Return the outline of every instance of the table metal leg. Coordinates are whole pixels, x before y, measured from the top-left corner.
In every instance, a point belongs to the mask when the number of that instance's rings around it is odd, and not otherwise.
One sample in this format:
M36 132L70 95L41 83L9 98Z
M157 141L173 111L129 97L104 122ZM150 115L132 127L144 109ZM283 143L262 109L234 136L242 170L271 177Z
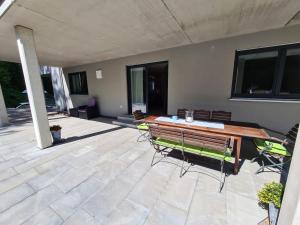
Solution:
M241 146L242 138L240 137L235 137L235 143L236 141L235 148L235 157L234 170L234 174L238 174L239 168L239 162L240 156Z

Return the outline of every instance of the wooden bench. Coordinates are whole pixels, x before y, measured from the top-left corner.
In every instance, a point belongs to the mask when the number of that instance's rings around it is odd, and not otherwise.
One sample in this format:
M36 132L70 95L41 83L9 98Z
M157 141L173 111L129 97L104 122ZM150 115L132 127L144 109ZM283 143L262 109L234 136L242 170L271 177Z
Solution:
M221 135L189 130L158 125L154 124L149 125L150 136L150 140L156 151L155 152L152 161L151 165L153 165L155 154L161 151L160 147L168 148L177 150L181 151L183 157L182 166L181 164L180 178L188 171L184 167L184 163L186 159L186 153L215 159L220 161L221 165L221 176L219 180L220 182L220 186L219 191L221 191L225 181L224 168L224 161L232 162L231 154L232 154L234 139L226 136Z

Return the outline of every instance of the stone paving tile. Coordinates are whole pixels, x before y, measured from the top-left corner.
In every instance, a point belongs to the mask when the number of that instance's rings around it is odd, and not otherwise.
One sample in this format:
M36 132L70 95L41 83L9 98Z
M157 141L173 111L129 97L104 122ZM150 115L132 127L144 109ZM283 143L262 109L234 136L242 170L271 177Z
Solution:
M11 225L16 225L26 221L27 220L44 209L50 204L54 201L62 196L63 194L59 189L54 186L50 186L46 188L27 198L23 201L10 208L1 214L0 215L0 224Z
M148 151L135 161L123 171L122 175L121 173L122 178L129 182L133 184L136 184L151 168L150 164L151 160L151 152Z
M0 171L10 168L23 163L25 162L25 160L21 158L11 158L13 159L6 160L2 162L0 162Z
M43 164L36 166L37 167L33 168L41 174L45 173L51 170L55 170L58 167L62 167L70 164L68 163L74 159L74 158L68 154L67 154L65 155L64 155L55 159L49 161Z
M102 221L111 213L112 213L121 202L128 194L134 185L130 183L121 178L118 179L116 179L110 183L105 187L105 189L99 191L86 202L83 207L84 210L101 222Z
M0 172L0 181L4 180L13 176L17 175L17 173L13 168L9 168Z
M236 176L231 175L226 179L226 183L221 194L217 193L220 182L200 172L212 173L219 177L219 171L210 169L204 165L193 165L183 177L179 179L179 172L181 160L168 156L151 168L150 164L154 151L148 142L135 142L138 135L137 130L128 128L113 130L116 126L104 123L73 118L61 118L50 120L50 124L61 124L64 128L62 137L74 140L42 150L37 150L34 141L34 132L30 123L19 126L12 126L7 129L17 131L7 135L1 136L0 145L0 195L4 200L1 207L8 208L0 214L0 224L19 224L25 222L25 224L57 225L63 223L71 225L109 224L128 225L134 224L153 225L167 224L208 225L223 225L255 224L266 216L266 212L258 207L257 202L256 192L264 183L279 179L278 175L268 173L254 174L258 167L257 163L250 163L247 159L242 166L240 173ZM39 191L26 197L25 188L29 186ZM101 134L100 131L109 131Z
M18 157L21 155L21 158L25 160L26 160L26 157L23 156L26 156L26 153L32 154L31 153L39 151L40 153L40 149L35 146L34 147L32 143L31 145L27 147L26 145L21 145L23 146L16 149L13 149L15 150L8 153L4 154L4 158L7 160Z
M46 208L26 221L27 222L22 223L22 225L59 225L63 223L63 221L54 211L49 208Z
M71 169L66 172L60 176L55 180L54 184L58 187L65 193L69 191L81 183L86 180L95 173L96 170L94 168L90 168L86 167L86 168L75 169Z
M90 151L85 154L80 155L76 157L75 158L72 154L70 155L74 157L72 161L69 162L70 165L75 168L80 168L85 167L94 162L98 160L99 156L96 152L92 151Z
M58 200L51 204L51 208L52 208L65 220L74 213L79 206L97 191L103 189L104 186L105 185L93 177L92 177L87 180L75 188Z
M233 193L229 191L227 193L227 223L230 225L232 224L237 225L249 225L256 224L261 221L265 218L267 217L267 211L262 209L258 206L258 202L251 199L243 196L238 193Z
M257 196L253 175L248 173L244 173L243 176L232 176L228 177L226 181L227 181L226 186L227 184L227 190L234 193L238 193L243 196L249 198L251 198L255 200L257 199L256 196Z
M18 172L22 172L41 165L46 163L52 160L54 160L62 156L71 152L75 149L85 145L89 143L89 141L91 142L94 140L88 140L84 139L84 140L76 144L76 142L66 143L63 145L53 146L43 150L41 150L49 153L41 156L42 157L35 158L15 167L16 171Z
M50 185L57 179L61 176L68 170L70 169L70 166L66 165L63 166L54 168L55 169L46 172L40 175L39 175L28 181L26 182L29 184L36 190L39 190L45 188L45 187Z
M57 157L53 155L50 156L49 154L47 155L45 155L42 157L37 158L27 161L26 162L14 167L16 171L20 173L25 172L38 166L48 162L53 159Z
M9 144L2 144L4 145L0 147L0 151L1 153L4 157L6 159L12 158L14 155L16 156L20 156L14 154L19 153L21 149L22 150L27 149L25 150L36 148L36 144L33 141L31 142L20 140L20 137L19 140L16 142L15 140L13 143Z
M150 213L146 220L145 225L185 225L186 215L187 217L186 212L182 210L172 206L164 202L159 202Z
M1 194L0 197L0 213L26 198L34 193L34 191L30 186L26 184L22 184L8 191Z
M181 209L185 211L188 211L190 205L193 197L197 180L189 178L187 175L182 177L179 177L179 168L177 168L175 172L172 176L163 194L161 199L171 205L177 208Z
M141 147L137 148L134 148L131 150L125 153L118 158L121 161L127 162L131 162L136 160L138 158L143 154L144 154L147 149L143 148L139 148Z
M4 180L0 182L0 193L1 193L5 192L19 185L24 183L25 182L38 175L38 173L34 170L30 170L25 172L14 176Z
M33 149L32 151L25 154L24 153L22 157L25 161L29 161L43 156L50 154L53 150L54 152L54 149L43 149L41 152L41 149L37 148Z
M69 154L71 155L75 158L81 157L82 156L96 149L96 146L94 145L87 145L82 148L77 149L71 153Z
M82 210L80 210L75 213L61 225L102 225L99 222L94 219L94 218L84 211Z
M167 185L169 180L169 178L172 173L174 169L174 167L167 166L162 164L158 166L161 171L165 170L163 169L168 170L168 176L167 176L163 173L158 173L157 171L153 170L149 171L143 178L141 181L136 184L134 188L130 193L127 198L128 199L143 206L148 209L152 209L154 205L163 192L167 189Z
M97 152L99 153L101 149L102 153L101 156L97 159L91 163L89 163L89 166L96 166L103 163L103 162L108 161L113 161L117 159L124 153L129 151L129 149L125 147L125 148L120 144L116 146L113 146L109 147L109 145L105 146L101 146Z
M115 210L110 214L108 218L104 219L104 221L100 224L105 225L140 225L144 224L144 222L149 212L150 211L138 204L125 200L118 206L116 210Z
M213 188L204 190L203 188L195 191L194 193L192 202L190 206L187 222L186 225L207 225L205 224L214 225L225 225L227 222L226 193L226 191L219 193L217 189ZM209 178L204 181L213 182L208 180L212 178Z

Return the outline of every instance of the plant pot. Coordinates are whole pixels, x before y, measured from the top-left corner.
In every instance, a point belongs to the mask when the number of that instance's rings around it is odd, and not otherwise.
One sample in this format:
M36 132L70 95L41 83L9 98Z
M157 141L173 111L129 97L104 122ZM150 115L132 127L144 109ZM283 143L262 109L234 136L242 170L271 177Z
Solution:
M272 203L269 203L269 215L270 225L275 225L277 222L278 215L279 211L279 209L275 207L276 206Z
M53 139L54 142L58 142L61 141L61 130L56 130L58 131L51 131L51 132Z

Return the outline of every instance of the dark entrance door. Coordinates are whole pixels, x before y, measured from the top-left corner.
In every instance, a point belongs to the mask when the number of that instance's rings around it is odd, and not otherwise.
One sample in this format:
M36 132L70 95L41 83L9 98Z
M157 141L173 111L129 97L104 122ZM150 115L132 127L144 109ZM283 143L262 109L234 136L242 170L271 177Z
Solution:
M166 115L167 113L168 74L168 62L159 62L155 63L152 63L127 67L128 98L128 108L129 114L136 110L141 110L147 114L160 115Z

